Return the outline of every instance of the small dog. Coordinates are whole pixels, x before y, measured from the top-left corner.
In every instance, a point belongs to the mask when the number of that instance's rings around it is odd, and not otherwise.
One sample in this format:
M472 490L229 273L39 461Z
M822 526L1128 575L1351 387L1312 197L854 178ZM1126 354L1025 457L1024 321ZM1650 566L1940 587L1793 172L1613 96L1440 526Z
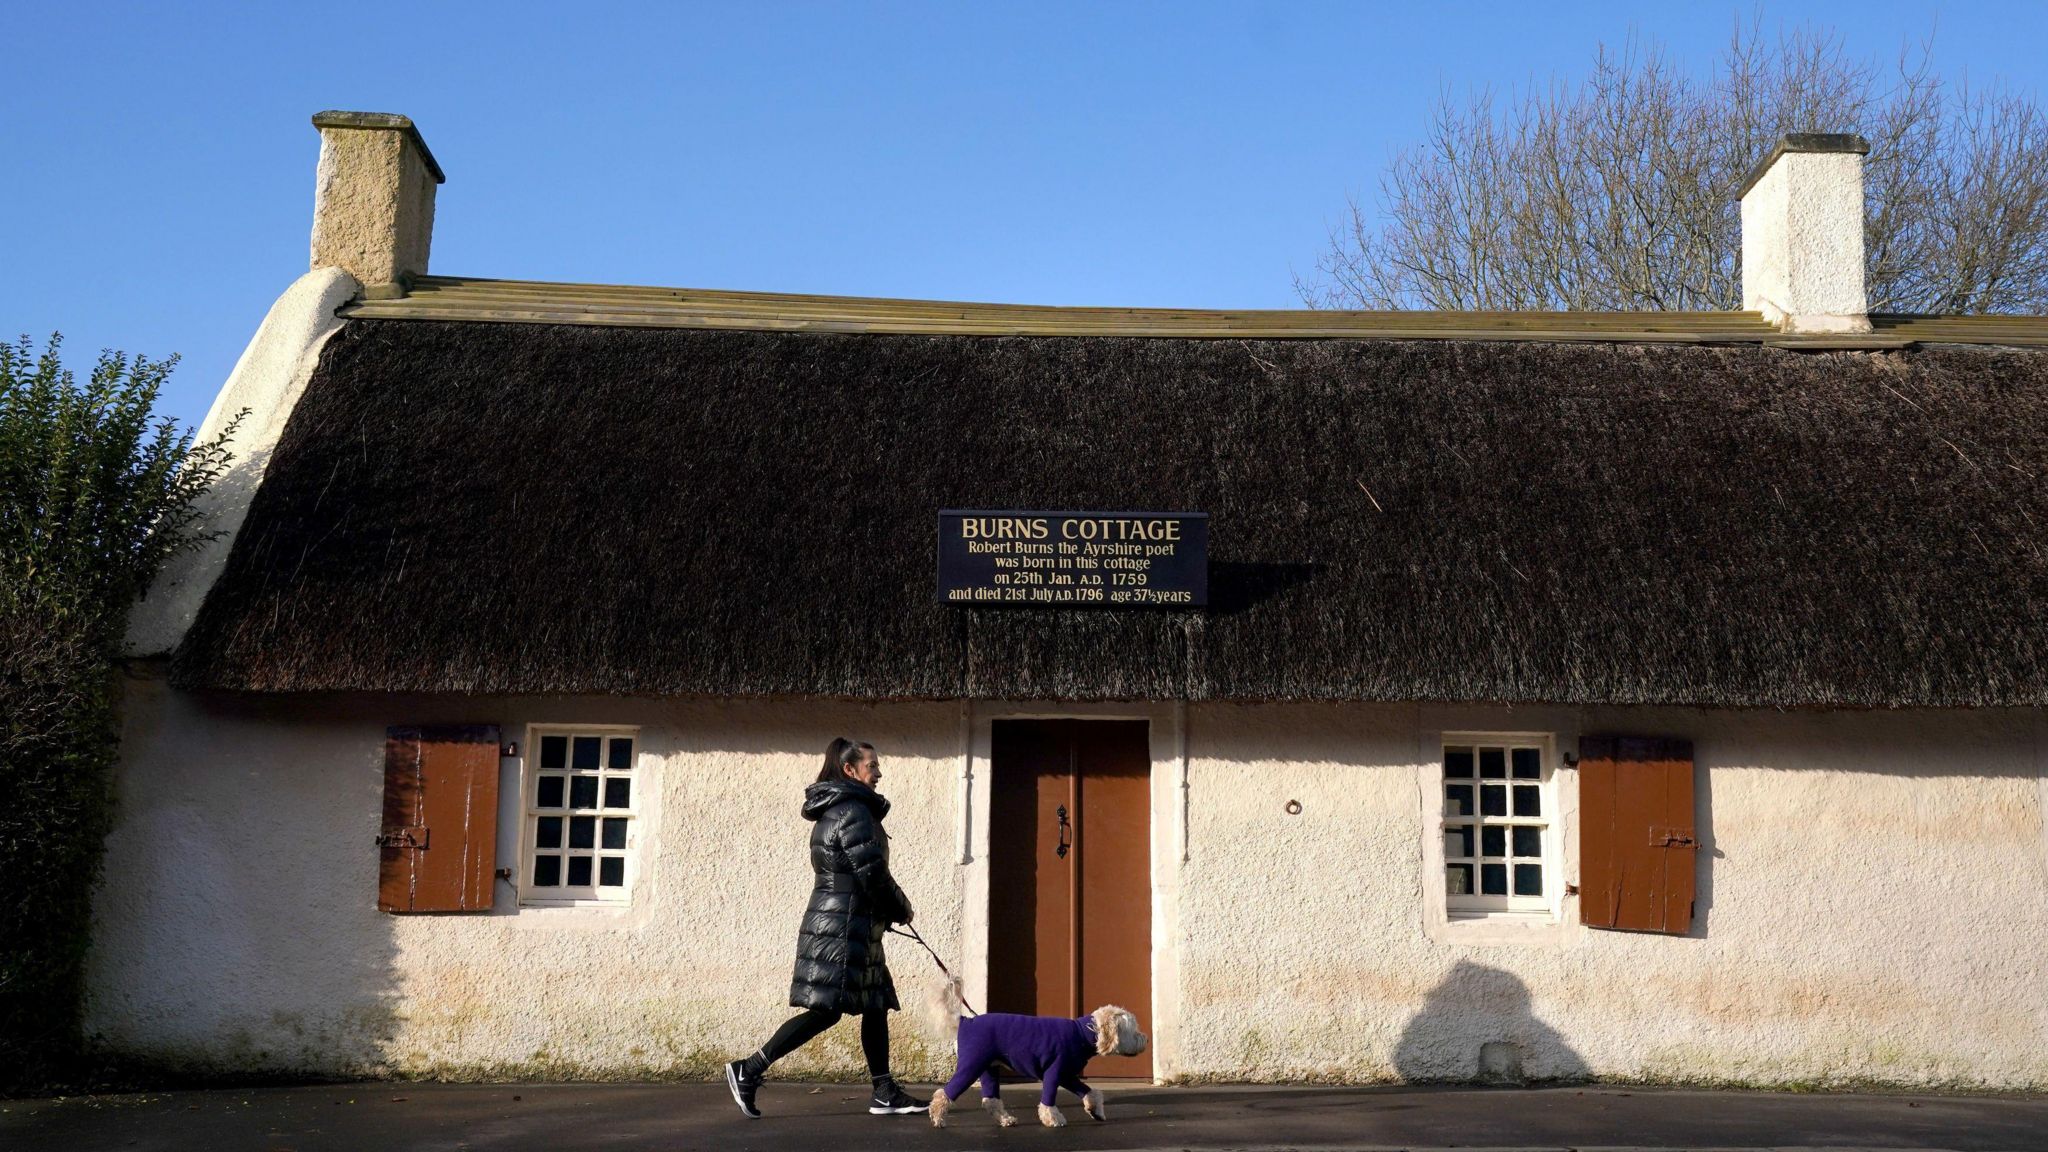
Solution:
M1063 1127L1067 1121L1055 1104L1060 1087L1083 1099L1085 1110L1097 1121L1107 1120L1105 1095L1080 1079L1087 1061L1097 1055L1139 1055L1149 1043L1133 1013L1108 1004L1083 1017L1071 1019L992 1013L962 1020L960 982L954 978L933 998L930 1006L937 1032L955 1037L956 1071L952 1079L933 1094L929 1110L933 1127L945 1128L949 1106L978 1078L984 1107L1004 1128L1018 1123L1001 1102L994 1065L1001 1063L1023 1076L1042 1079L1039 1121L1046 1127Z

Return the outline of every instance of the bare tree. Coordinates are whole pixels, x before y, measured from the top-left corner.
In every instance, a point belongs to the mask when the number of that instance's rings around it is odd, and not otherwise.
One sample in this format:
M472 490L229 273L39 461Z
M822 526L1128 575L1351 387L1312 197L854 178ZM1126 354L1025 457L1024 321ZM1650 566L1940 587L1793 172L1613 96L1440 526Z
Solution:
M2048 118L2031 98L2003 89L1947 84L1931 70L1927 46L1902 55L1894 69L1850 58L1837 35L1799 30L1767 46L1754 26L1737 32L1714 74L1705 80L1681 73L1660 48L1631 42L1617 53L1601 48L1584 83L1530 89L1501 112L1487 91L1458 106L1440 99L1424 144L1395 158L1382 176L1376 211L1354 200L1311 279L1296 278L1295 289L1310 307L1538 310L1711 310L1740 308L1739 211L1734 196L1748 170L1788 131L1861 132L1872 144L1866 167L1868 290L1875 311L1965 313L2038 312L2048 308Z

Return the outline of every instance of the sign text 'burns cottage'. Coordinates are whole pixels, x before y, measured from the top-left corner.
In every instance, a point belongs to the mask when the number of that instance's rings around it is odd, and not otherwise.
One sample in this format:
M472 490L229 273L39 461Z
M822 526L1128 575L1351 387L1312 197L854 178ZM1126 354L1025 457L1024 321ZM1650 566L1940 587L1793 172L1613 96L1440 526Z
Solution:
M976 606L1068 607L1199 607L1207 604L1207 553L1208 517L1206 513L1131 513L943 510L939 513L937 598L943 603Z

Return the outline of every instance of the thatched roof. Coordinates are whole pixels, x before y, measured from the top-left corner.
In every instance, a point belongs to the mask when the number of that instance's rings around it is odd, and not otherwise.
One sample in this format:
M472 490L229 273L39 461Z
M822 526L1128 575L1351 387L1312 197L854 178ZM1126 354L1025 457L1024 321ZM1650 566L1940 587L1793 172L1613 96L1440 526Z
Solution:
M1750 345L874 334L354 319L328 345L174 672L184 685L253 690L811 694L865 698L1349 699L1795 706L1954 706L2048 704L2048 353L1953 346L1821 354ZM1211 512L1211 605L1207 612L965 609L933 602L935 513L940 507L1153 508Z

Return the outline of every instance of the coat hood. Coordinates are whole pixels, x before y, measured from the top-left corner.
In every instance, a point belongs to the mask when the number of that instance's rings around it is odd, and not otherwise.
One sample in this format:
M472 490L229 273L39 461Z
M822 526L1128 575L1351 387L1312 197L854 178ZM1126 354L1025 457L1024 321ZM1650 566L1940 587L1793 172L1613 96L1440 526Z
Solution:
M806 820L816 821L830 808L849 800L856 800L866 805L878 821L885 818L890 808L890 802L874 790L853 779L843 777L839 779L814 782L806 788L801 813Z

